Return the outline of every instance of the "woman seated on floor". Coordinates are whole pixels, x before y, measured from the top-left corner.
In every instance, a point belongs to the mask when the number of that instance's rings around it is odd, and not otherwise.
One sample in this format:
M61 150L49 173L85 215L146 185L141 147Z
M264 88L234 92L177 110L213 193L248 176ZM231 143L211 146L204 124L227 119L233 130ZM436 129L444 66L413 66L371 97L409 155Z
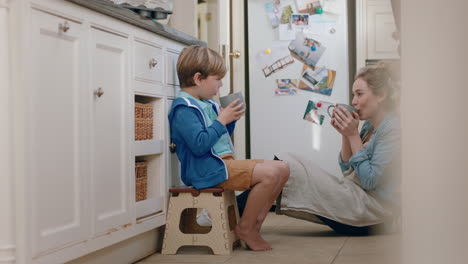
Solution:
M386 229L393 226L398 218L399 205L400 159L400 121L396 112L398 89L388 68L384 65L379 65L375 67L366 67L360 70L355 79L352 90L353 94L352 104L359 111L350 113L345 107L338 107L334 108L331 124L342 137L341 151L338 157L338 162L345 177L337 177L320 168L317 164L305 157L295 153L283 153L275 154L277 158L284 161L289 165L291 174L278 200L276 212L282 214L327 225L339 233L347 235L365 235L373 233L382 227ZM243 198L249 194L244 192L237 198L242 209ZM359 120L365 120L360 133L358 130Z

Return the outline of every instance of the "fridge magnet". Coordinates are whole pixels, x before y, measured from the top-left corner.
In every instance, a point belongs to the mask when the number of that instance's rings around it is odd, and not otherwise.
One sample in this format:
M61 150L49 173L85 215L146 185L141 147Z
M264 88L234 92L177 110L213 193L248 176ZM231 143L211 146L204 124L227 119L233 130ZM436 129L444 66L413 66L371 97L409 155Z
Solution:
M296 79L277 79L276 81L276 85L275 94L278 95L293 95L297 94L298 89L297 86L298 80Z
M331 102L325 101L318 101L316 102L317 114L319 116L324 116L324 118L329 118L329 113L328 115L329 107L336 104Z
M265 9L271 25L274 28L278 27L280 23L281 13L281 4L280 0L274 0L276 1L272 1L265 4Z
M311 38L306 38L302 33L298 33L295 40L291 41L288 47L290 51L292 56L301 61L305 64L313 68L315 68L318 62L322 56L326 49L326 47L320 42L316 40Z
M305 111L303 116L303 120L305 120L311 122L315 124L322 125L325 118L325 115L319 114L318 109L318 108L315 102L311 100L309 100Z
M310 67L304 66L301 76L300 82L297 87L302 90L318 93L324 95L330 96L332 94L334 82L336 77L336 71L328 69L324 67L316 67L312 69Z
M277 47L268 48L257 53L255 59L256 59L256 63L259 68L263 73L265 77L267 77L293 63L295 62L288 50L287 45L275 46ZM267 51L268 49L269 53Z

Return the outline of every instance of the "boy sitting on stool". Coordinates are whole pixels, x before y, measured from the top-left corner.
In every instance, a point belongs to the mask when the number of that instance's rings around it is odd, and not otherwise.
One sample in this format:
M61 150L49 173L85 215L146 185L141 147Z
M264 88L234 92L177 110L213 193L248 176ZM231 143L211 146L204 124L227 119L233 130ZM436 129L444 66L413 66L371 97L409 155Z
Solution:
M257 251L271 249L271 245L260 236L260 229L272 204L282 189L289 176L289 169L286 163L281 161L265 160L235 160L233 147L230 137L234 130L235 123L244 112L244 104L239 104L239 98L222 110L211 98L217 94L222 84L221 80L226 74L225 64L221 56L213 50L203 46L191 46L184 49L180 55L177 64L177 71L181 89L173 103L169 116L171 132L171 140L176 146L176 152L181 164L181 175L183 183L198 189L213 187L221 187L225 189L241 191L251 189L244 212L239 223L235 228L235 232L246 244L251 249Z

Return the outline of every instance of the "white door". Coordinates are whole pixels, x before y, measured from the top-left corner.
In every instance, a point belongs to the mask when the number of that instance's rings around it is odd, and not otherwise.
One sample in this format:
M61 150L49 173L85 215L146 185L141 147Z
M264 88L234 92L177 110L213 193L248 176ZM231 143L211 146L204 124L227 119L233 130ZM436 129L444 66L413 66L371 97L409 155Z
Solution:
M87 198L84 186L85 180L89 173L86 169L87 153L86 137L85 133L87 125L85 113L86 107L83 88L86 84L84 63L85 53L83 39L84 33L82 25L66 19L32 9L31 46L31 56L30 61L31 83L27 88L27 104L26 141L27 163L26 173L30 181L30 201L32 212L32 240L33 254L71 243L86 239L89 229L86 205Z
M367 11L367 49L367 59L399 59L398 48L398 41L396 41L393 35L396 31L396 26L390 1L381 1L367 2L368 6L366 7Z
M131 161L129 157L129 133L129 111L128 107L130 98L128 85L129 75L128 71L129 59L129 40L123 36L92 28L92 46L91 87L90 94L93 98L93 106L92 117L93 123L92 146L93 150L92 155L93 170L91 183L92 187L92 203L94 211L95 234L100 234L111 229L130 223L132 218L130 209L131 199Z
M245 89L247 82L245 74L245 66L247 62L245 55L246 54L245 47L245 41L244 34L245 36L244 21L244 1L232 1L231 8L231 20L229 24L230 26L231 44L229 56L231 68L230 74L231 82L231 88L232 92L241 92L246 98L246 89ZM246 144L246 117L248 113L246 113L241 119L237 121L235 132L233 138L236 155L236 159L244 159L248 156Z
M206 2L199 4L199 35L200 39L207 42L209 48L219 52L225 61L228 71L223 80L223 86L220 90L220 97L235 92L241 92L245 94L245 69L244 32L244 1L208 0ZM237 122L235 132L233 137L236 156L237 159L246 159L246 144L245 146L246 129L245 116Z

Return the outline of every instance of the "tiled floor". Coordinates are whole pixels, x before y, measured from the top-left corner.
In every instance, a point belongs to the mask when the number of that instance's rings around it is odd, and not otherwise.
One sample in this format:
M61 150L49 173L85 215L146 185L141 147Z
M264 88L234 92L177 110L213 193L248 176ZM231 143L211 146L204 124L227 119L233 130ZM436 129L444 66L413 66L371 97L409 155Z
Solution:
M238 247L231 256L217 256L212 254L210 249L201 247L184 247L179 250L177 255L167 255L155 254L136 263L141 264L147 264L156 263L160 264L173 263L223 263L230 264L263 263L274 264L285 263L344 264L398 264L398 245L399 237L395 235L384 235L364 237L352 237L340 236L326 226L316 224L292 218L271 213L267 218L261 232L263 237L273 246L273 251L255 252Z

